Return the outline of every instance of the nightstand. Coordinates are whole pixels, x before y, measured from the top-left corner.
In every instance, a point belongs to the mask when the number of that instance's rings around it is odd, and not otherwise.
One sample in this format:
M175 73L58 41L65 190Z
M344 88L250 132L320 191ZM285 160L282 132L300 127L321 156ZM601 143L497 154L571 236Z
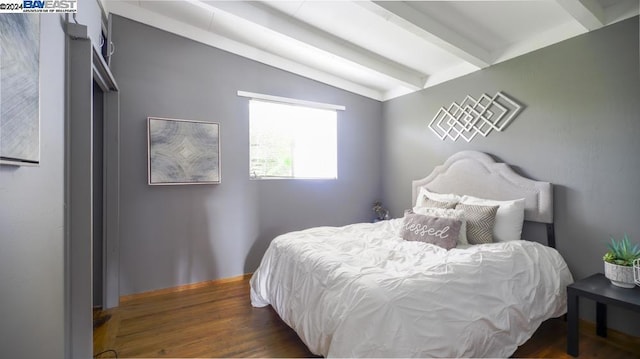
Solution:
M575 357L578 356L579 348L578 316L579 314L579 301L580 297L588 298L596 302L596 332L598 336L607 337L607 305L614 305L635 311L640 313L640 288L637 286L631 289L617 287L611 284L609 280L602 274L598 273L577 281L567 287L567 311L568 326L567 343L567 353Z

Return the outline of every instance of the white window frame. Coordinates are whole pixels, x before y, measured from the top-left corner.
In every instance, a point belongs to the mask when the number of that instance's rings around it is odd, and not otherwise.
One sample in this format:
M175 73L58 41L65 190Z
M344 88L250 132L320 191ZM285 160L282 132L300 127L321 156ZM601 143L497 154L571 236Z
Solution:
M256 93L244 91L238 91L237 94L240 97L244 97L259 100L270 101L279 103L292 104L323 109L330 109L338 111L345 111L347 106L326 103L316 102L297 99L277 96Z
M327 110L332 110L336 112L336 122L337 120L337 111L342 111L346 110L346 106L302 100L290 98L268 95L242 91L238 91L238 96L242 97L246 97L252 100L256 100L264 102L271 102L284 105L295 105L303 107ZM250 179L255 180L285 179L300 180L333 180L337 179L337 167L336 168L335 177L303 177L287 176L279 177L275 176L263 177L257 177L250 175ZM336 125L336 141L338 136L337 131L337 122ZM336 152L338 149L338 144L336 143ZM338 166L337 161L336 166Z

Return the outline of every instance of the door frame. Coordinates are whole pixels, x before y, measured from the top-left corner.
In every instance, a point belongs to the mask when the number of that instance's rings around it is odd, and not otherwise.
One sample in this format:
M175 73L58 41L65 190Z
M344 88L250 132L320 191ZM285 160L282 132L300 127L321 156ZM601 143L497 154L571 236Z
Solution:
M93 217L93 81L105 86L104 123L104 185L105 200L104 204L105 282L105 307L117 306L119 295L119 110L119 98L118 87L108 67L88 38L87 26L67 21L65 25L65 106L66 110L65 131L65 306L65 358L91 358L93 353L92 272Z
M119 88L107 64L98 50L94 46L93 51L93 79L104 92L103 115L103 218L103 292L102 304L104 309L113 308L119 305L119 186L120 182L119 165L120 152L119 147Z

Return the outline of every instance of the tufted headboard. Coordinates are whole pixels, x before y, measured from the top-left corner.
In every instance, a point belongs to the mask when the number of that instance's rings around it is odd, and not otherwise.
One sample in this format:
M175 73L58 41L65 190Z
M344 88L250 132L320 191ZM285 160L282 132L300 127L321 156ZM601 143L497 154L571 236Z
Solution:
M497 162L487 154L475 151L461 151L448 158L445 163L437 167L426 177L412 182L412 203L415 203L420 188L424 187L430 191L441 193L452 193L460 195L469 195L488 199L501 200L525 199L525 220L535 222L545 223L547 227L548 245L555 248L555 237L553 223L553 189L551 183L531 180L516 173L506 164Z

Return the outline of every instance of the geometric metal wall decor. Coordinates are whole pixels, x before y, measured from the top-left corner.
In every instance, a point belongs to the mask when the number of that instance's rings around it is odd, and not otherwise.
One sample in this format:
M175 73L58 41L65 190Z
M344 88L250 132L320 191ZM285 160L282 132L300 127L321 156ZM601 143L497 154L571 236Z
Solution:
M483 94L477 99L469 95L459 104L454 102L447 108L441 107L429 124L431 131L442 140L448 138L455 141L460 137L469 142L478 134L486 137L492 130L501 131L511 122L523 107L514 100L510 98L501 92L497 92L493 97Z
M148 185L217 184L221 182L220 165L220 155L219 124L208 122L148 117Z
M40 14L5 13L0 15L0 164L23 165L38 165L40 160L39 68L40 50Z

